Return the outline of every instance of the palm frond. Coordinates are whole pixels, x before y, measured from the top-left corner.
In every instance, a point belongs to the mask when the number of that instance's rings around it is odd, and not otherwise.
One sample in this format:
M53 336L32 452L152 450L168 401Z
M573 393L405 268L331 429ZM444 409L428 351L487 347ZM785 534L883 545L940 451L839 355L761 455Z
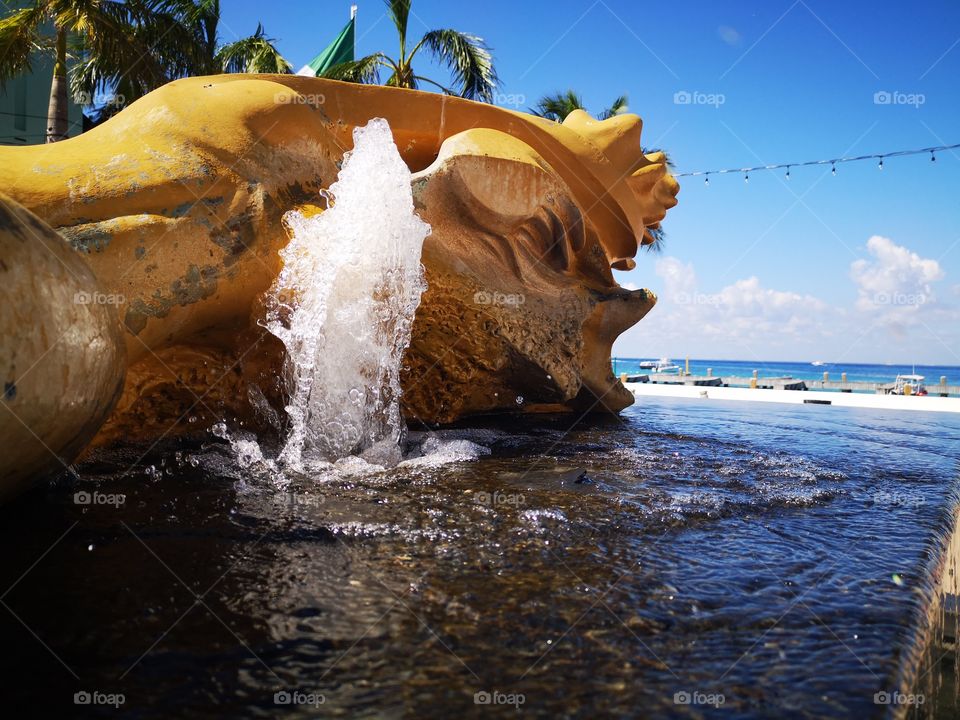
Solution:
M32 71L31 53L41 44L40 27L46 17L41 3L37 3L35 6L12 11L8 16L0 20L0 85L23 72Z
M598 116L598 120L603 120L628 112L628 99L626 95L621 95L616 98L610 107L601 112Z
M574 110L584 108L582 98L571 89L566 92L543 96L538 102L535 108L531 108L531 112L537 116L556 121L561 122Z
M463 97L484 102L492 102L498 79L493 66L492 57L482 38L449 29L429 31L421 40L421 44L427 47L441 63L445 64L452 72L454 81L453 86L459 89L459 94Z
M217 63L227 73L273 73L286 74L292 72L292 66L280 53L274 44L274 39L266 37L262 25L258 24L256 32L252 35L221 47L216 56Z
M395 67L393 61L382 53L376 53L356 60L340 63L330 68L319 76L324 78L364 84L379 84L379 72L382 67Z
M665 232L659 224L653 227L649 227L645 228L645 238L649 237L652 241L643 245L645 251L657 254L662 253L664 249L666 238Z
M411 4L411 0L385 0L388 13L397 30L399 38L401 51L401 62L405 53L407 28Z
M167 77L171 79L192 75L204 75L222 72L222 67L216 63L217 39L217 30L219 19L219 0L139 0L146 4L148 12L138 31L165 70Z
M119 93L118 87L122 86L125 99L131 101L158 87L169 79L167 64L161 53L157 51L154 40L159 30L149 2L138 0L123 2L115 0L101 0L97 2L57 3L56 23L71 33L71 55L75 61L70 70L71 90L76 100L89 104L89 98L98 94Z
M457 96L457 93L451 88L445 86L429 78L418 75L412 75L410 80L414 83L413 87L416 88L421 81L432 85L441 90L444 94Z

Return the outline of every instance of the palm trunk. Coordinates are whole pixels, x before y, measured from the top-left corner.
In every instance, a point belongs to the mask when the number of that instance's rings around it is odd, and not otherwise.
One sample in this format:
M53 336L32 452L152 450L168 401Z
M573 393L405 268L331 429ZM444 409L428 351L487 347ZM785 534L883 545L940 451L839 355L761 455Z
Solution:
M411 89L414 87L413 69L411 65L407 63L401 63L400 68L400 72L397 73L397 87Z
M68 125L68 109L66 59L66 31L57 27L57 43L56 56L49 100L46 142L51 143L67 138Z

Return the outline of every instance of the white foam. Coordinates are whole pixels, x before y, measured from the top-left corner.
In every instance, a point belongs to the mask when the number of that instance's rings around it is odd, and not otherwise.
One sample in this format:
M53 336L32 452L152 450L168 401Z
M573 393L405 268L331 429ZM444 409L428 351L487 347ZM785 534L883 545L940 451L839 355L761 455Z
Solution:
M428 437L423 443L420 449L422 456L410 458L401 462L400 467L438 467L449 463L472 460L491 453L490 449L484 446L465 439L446 440L435 437Z

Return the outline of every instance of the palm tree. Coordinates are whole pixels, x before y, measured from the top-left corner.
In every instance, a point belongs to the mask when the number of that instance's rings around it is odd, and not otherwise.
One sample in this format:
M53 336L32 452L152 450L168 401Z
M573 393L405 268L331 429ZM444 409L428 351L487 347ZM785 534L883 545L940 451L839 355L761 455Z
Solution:
M38 53L54 59L46 137L48 143L67 137L68 58L71 62L69 87L75 101L88 106L97 106L96 97L117 97L128 103L178 77L226 72L255 72L290 73L292 69L259 24L255 35L220 46L217 29L220 15L220 0L35 0L27 7L11 11L0 22L0 85L22 73L31 72ZM113 103L95 109L101 120L120 109L121 104Z
M433 84L445 93L485 102L492 102L498 78L494 69L492 57L482 38L450 29L431 30L421 37L408 52L407 34L411 0L385 0L387 11L397 30L399 38L399 52L395 59L379 52L354 61L339 64L326 71L321 77L363 83L379 83L380 68L388 68L391 72L386 85L414 89L421 83ZM412 65L414 57L425 47L436 59L451 70L453 77L453 89L416 73Z
M68 38L80 39L91 56L130 75L136 83L158 85L164 81L163 70L133 28L150 21L152 7L149 0L101 0L95 3L88 0L35 0L30 6L12 11L0 21L0 84L31 69L36 52L52 57L54 61L46 136L47 142L54 142L67 137L67 76Z
M581 96L571 89L563 93L558 93L542 97L537 104L531 111L535 115L556 121L561 122L572 112L577 109L586 109ZM624 113L628 111L628 99L626 95L621 95L614 100L610 107L604 110L596 118L602 120Z
M172 23L181 33L171 32L162 50L168 54L172 69L183 64L183 75L196 75L222 73L292 73L292 67L275 46L275 39L266 37L263 26L259 22L255 34L227 43L222 43L219 32L220 16L220 0L157 0L166 16L172 18ZM184 32L188 34L186 38L179 37Z
M220 0L152 0L149 21L133 26L132 31L141 43L150 48L150 55L158 60L162 76L158 82L142 82L139 74L117 66L110 59L86 51L82 45L76 49L78 60L71 70L71 86L77 98L88 98L98 94L113 94L127 102L135 100L168 81L181 77L226 73L291 73L293 67L281 54L259 23L255 34L222 45L219 33L220 13ZM110 104L97 110L97 121L102 120L121 109L121 104Z

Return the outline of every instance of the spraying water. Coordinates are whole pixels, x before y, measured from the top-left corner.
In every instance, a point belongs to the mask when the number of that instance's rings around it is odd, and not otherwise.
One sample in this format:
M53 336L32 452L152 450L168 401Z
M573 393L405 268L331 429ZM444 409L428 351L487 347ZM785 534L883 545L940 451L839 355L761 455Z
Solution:
M271 293L266 328L283 342L287 353L285 373L288 395L289 434L279 460L298 469L304 462L331 461L357 454L379 464L394 464L400 459L405 427L400 411L399 367L409 343L414 315L426 286L421 261L422 245L431 228L414 213L410 182L411 174L398 153L387 121L373 118L366 127L354 129L354 149L346 154L337 181L329 189L327 210L310 218L292 211L284 219L293 237L281 254L285 265Z

